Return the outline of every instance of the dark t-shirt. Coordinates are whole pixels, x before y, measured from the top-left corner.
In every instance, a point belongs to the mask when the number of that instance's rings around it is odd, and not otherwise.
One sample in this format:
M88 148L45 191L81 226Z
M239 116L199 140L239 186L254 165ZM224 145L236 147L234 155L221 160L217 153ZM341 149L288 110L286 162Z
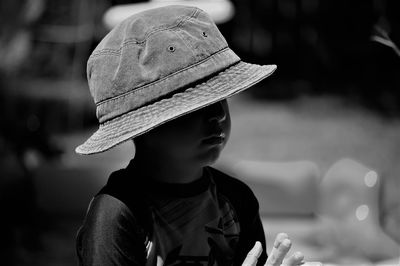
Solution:
M131 167L115 172L111 175L105 187L92 199L84 222L78 233L77 240L77 250L80 265L237 265L241 265L244 259L256 241L260 241L265 251L265 237L258 211L258 202L251 190L244 183L210 167L206 167L202 178L188 184L168 184L145 180ZM264 251L258 262L265 262L266 255Z

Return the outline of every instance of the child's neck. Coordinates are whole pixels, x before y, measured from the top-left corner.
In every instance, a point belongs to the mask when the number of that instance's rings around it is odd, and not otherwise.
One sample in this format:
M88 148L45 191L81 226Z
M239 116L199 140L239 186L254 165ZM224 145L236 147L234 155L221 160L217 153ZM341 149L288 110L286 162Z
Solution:
M167 159L163 160L154 160L154 158L147 158L144 156L135 156L133 162L136 168L142 173L146 175L146 178L150 178L158 182L183 184L192 182L202 177L203 173L203 167L194 167L190 165L183 163L170 162Z

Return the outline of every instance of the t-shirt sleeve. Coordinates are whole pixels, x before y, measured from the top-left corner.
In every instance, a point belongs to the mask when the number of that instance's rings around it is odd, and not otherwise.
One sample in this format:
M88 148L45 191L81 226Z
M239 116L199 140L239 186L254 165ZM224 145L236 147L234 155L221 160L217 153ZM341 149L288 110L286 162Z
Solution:
M78 256L80 266L91 266L93 265L100 266L119 265L117 266L145 265L146 257L146 251L144 243L143 232L129 208L122 202L116 198L106 194L101 194L94 197L90 205L83 224L79 230L76 241L76 245Z

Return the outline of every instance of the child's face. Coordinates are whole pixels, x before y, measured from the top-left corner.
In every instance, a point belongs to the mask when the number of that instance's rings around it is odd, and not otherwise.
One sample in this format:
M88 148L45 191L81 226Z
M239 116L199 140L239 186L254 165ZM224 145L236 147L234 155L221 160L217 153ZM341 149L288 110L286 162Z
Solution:
M144 152L153 154L153 159L163 159L167 162L185 163L189 166L205 166L214 163L218 158L228 139L230 134L231 124L228 104L226 99L173 120L162 125L135 139L135 142L138 149L138 153Z

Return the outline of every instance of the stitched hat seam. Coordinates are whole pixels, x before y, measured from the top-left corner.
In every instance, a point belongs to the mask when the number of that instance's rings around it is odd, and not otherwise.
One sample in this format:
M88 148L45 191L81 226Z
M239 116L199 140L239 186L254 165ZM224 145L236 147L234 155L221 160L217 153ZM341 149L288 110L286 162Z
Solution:
M132 88L122 94L104 99L94 104L97 106L101 105L105 103L114 101L124 97L131 93L135 92L140 91L154 84L162 81L176 75L193 67L201 64L209 60L215 55L229 50L229 46L228 48L227 46L222 49L210 55L206 58L202 60L177 71L166 76L162 78L135 88Z
M138 110L141 108L148 106L149 105L144 105L146 106L141 106L135 109L129 110L122 113L114 117L108 119L100 123L100 126L104 126L113 121L118 120L116 119L121 119L125 116L126 116L130 113ZM233 66L238 65L238 64L243 61L238 61L228 66L226 69L221 71L222 72ZM205 82L203 83L201 83L201 85L206 86L211 86ZM193 87L189 87L191 88L187 88L183 91L189 90L187 89L195 88ZM162 99L157 101L156 102L162 101ZM217 74L215 75L220 75L218 74Z
M120 119L132 112L136 111L143 107L146 107L147 105L143 106L141 106L135 109L129 110L126 111L122 113L117 115L117 116L110 118L106 120L101 123L100 122L100 126L105 126L106 124L111 122L117 119ZM161 101L160 99L159 101L155 101L157 102ZM190 89L188 88L184 90ZM207 83L206 86L208 86Z
M193 12L188 16L182 16L178 23L174 25L171 25L167 27L161 27L155 28L148 32L146 34L143 40L139 40L132 38L130 38L124 41L121 46L117 49L115 49L105 48L95 52L90 56L89 60L94 57L97 57L103 55L108 55L109 52L111 56L112 55L117 55L117 56L121 55L121 50L131 43L140 45L145 43L150 36L156 33L164 31L173 30L183 24L187 21L193 19L191 18L195 18L198 13L199 9L195 8Z

